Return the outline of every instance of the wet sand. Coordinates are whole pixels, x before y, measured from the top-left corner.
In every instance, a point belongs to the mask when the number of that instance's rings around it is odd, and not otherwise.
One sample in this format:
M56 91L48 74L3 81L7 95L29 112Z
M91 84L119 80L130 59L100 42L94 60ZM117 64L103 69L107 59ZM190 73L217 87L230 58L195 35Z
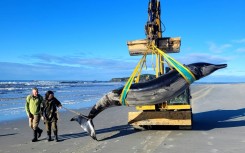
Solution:
M116 107L107 109L95 118L94 120L98 141L95 141L86 134L79 126L76 122L68 121L75 115L69 112L64 112L60 114L60 119L58 123L60 142L47 142L45 129L39 142L31 143L32 135L32 131L28 126L28 122L27 118L14 121L0 122L0 153L13 153L17 152L26 153L40 153L44 152L53 153L61 153L100 152L105 153L126 152L130 153L161 152L175 153L180 152L197 153L232 153L243 153L245 149L245 96L244 92L245 88L245 84L202 84L192 86L191 90L192 94L193 120L193 130L170 130L172 129L158 130L135 131L131 126L127 125L127 115L128 111L135 111L135 107ZM88 115L89 109L75 110ZM44 130L44 125L41 121L40 126Z

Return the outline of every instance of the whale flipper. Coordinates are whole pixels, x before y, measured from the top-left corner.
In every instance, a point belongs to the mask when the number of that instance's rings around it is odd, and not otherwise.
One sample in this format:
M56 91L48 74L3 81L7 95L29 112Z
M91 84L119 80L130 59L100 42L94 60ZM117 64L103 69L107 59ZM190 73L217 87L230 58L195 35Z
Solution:
M83 130L86 131L89 135L90 136L95 140L97 140L96 135L96 134L93 123L92 119L91 119L86 116L81 114L81 115L76 116L71 119L70 121L77 121L80 125Z

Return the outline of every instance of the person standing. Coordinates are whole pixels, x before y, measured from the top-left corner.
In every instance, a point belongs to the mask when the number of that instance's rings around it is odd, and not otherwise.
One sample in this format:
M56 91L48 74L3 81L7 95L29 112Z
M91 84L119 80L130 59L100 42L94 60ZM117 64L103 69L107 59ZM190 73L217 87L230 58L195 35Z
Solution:
M43 130L38 127L40 121L42 110L43 97L39 94L38 95L38 90L37 88L33 88L32 90L32 94L28 95L26 99L25 109L28 117L29 119L29 125L32 130L33 128L33 137L32 142L36 142L41 135L43 131Z
M55 138L56 142L58 142L59 141L58 136L58 129L57 125L58 115L57 107L60 108L62 107L61 103L54 97L54 95L53 91L47 91L45 95L45 100L43 104L44 107L43 112L44 121L46 126L47 134L47 139L48 141L52 141L51 134L51 128L52 128Z

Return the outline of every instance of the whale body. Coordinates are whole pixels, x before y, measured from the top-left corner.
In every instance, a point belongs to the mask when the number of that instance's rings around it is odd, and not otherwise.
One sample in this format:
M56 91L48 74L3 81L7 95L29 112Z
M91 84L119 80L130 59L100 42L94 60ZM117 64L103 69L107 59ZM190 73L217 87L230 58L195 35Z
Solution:
M130 106L149 105L158 104L171 99L178 96L186 90L190 85L181 75L179 72L174 69L159 77L143 83L136 83L131 85L130 89L127 94L126 101L127 105ZM123 87L116 89L111 91L103 96L92 108L87 116L83 115L79 115L72 118L71 121L77 121L81 126L93 139L97 140L92 119L95 117L101 112L107 108L115 106L123 106L120 102L120 94L122 93ZM194 64L185 65L186 69L187 67L195 77L197 81L198 80L210 74L219 69L227 67L227 64L221 64L217 65L208 63L192 63Z

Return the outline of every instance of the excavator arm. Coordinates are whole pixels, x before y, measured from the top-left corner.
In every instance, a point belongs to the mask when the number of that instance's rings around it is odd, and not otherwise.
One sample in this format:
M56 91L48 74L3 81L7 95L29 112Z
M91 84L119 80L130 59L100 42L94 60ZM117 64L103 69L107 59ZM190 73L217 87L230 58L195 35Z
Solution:
M173 38L169 37L162 37L161 16L160 1L158 0L150 0L148 4L148 19L146 23L145 28L146 39L136 40L132 41L128 41L127 43L130 55L133 56L138 55L142 55L146 53L148 54L152 54L152 51L147 48L149 47L147 47L150 43L154 43L159 49L163 50L167 53L177 53L180 51L180 47L181 43L180 37Z
M160 1L156 0L150 0L148 6L148 20L145 26L145 32L148 40L150 41L157 40L157 38L161 38L162 37L161 22L160 17L161 13L160 8Z

